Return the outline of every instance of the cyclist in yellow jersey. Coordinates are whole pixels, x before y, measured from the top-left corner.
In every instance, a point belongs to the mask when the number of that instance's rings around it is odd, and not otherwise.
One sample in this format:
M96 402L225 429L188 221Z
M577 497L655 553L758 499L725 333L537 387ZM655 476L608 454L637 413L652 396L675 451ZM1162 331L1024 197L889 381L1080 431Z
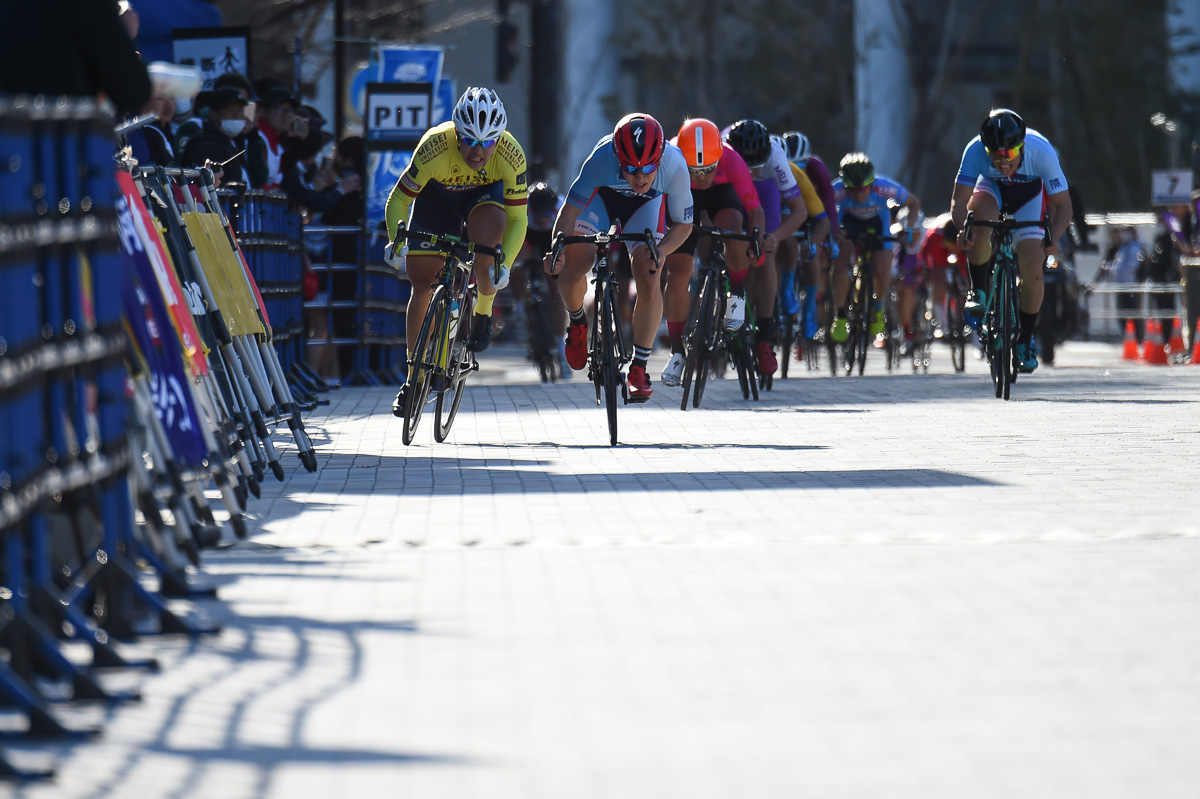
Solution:
M461 235L465 224L467 239L477 244L502 247L505 262L495 265L491 257L477 253L474 268L478 297L468 346L474 353L487 349L492 337L492 307L496 293L507 285L512 265L526 236L527 168L523 148L506 129L506 113L494 90L470 86L456 104L451 121L433 127L420 139L411 161L390 194L385 210L389 238L394 239L398 224L405 223L409 229L436 234ZM386 250L388 263L398 268L405 265L411 288L406 320L408 342L415 342L443 261L434 253L413 248L405 253L390 242ZM392 407L394 415L403 415L403 387Z

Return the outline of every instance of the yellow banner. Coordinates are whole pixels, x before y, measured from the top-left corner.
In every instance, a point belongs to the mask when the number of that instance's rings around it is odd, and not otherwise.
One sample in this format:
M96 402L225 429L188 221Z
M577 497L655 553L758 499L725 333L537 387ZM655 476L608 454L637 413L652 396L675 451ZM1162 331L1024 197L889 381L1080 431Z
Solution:
M182 216L187 230L193 241L200 263L218 306L232 335L239 336L265 333L257 312L257 303L248 286L242 266L231 246L219 217L212 213L185 212Z

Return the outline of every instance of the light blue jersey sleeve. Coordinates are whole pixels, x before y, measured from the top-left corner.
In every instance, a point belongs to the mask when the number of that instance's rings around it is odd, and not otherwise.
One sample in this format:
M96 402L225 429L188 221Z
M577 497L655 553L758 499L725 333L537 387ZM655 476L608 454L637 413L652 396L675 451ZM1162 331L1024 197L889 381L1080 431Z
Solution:
M585 208L599 187L610 183L613 175L619 175L619 165L611 144L611 134L601 139L583 164L578 175L568 191L567 201L580 210Z

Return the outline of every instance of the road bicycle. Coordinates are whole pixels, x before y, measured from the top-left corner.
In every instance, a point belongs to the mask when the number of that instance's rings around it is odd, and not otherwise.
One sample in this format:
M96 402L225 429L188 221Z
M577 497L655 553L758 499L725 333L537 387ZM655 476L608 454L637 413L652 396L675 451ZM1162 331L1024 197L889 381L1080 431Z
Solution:
M609 267L612 245L626 242L641 243L647 246L658 271L661 264L654 235L649 228L642 233L622 233L615 223L608 232L599 232L593 235L568 235L561 233L555 238L553 249L552 270L560 257L564 246L572 244L589 244L595 248L594 277L595 312L589 340L589 379L594 383L597 405L605 405L611 446L616 446L618 441L617 398L621 397L624 404L646 400L630 398L624 369L632 358L619 317L617 301L617 276Z
M1046 227L1044 242L1049 247L1050 241L1048 219L1032 221L1017 221L1003 214L995 221L974 219L974 213L969 212L964 227L968 239L974 227L988 227L996 232L992 263L992 274L981 334L989 364L996 398L1010 399L1011 384L1017 380L1016 346L1020 331L1018 281L1019 267L1012 241L1013 230L1028 227Z
M956 263L947 268L947 299L946 328L943 332L943 337L950 349L953 367L957 373L965 372L967 346L971 339L973 332L965 320L964 310L969 286L963 271ZM965 258L965 255L958 255L957 258Z
M403 417L403 441L406 446L412 443L431 391L436 391L434 439L440 444L446 440L461 404L467 376L478 369L478 363L467 345L476 301L476 291L473 281L473 265L476 254L482 253L495 259L496 264L503 263L504 255L501 248L468 242L456 236L425 233L399 227L394 243L396 247L403 241L445 259L415 342L410 350Z
M555 332L551 319L549 289L540 259L531 261L526 268L527 280L525 299L525 315L527 331L527 358L534 365L543 383L553 382L560 376L559 347L561 336Z
M739 383L745 396L749 395L750 372L743 354L749 348L742 340L738 356L733 356L734 333L725 327L725 316L730 293L729 273L725 256L726 241L735 240L749 242L749 255L756 260L759 252L757 228L749 234L699 226L694 226L695 234L711 236L712 245L709 255L701 261L697 279L697 289L692 301L684 331L684 367L682 379L683 393L680 410L686 410L690 396L693 408L699 408L708 378L723 371L727 360L732 360L739 371Z

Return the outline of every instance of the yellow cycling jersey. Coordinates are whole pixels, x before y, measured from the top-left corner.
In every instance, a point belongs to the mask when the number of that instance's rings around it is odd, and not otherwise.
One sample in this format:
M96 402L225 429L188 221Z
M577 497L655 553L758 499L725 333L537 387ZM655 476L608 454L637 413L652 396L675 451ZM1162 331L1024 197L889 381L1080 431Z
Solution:
M796 164L790 163L791 170L800 188L808 214L808 219L812 220L826 213L825 208L816 190L804 170L800 169Z
M460 152L454 122L448 121L428 130L420 140L410 162L390 194L386 206L386 219L390 239L402 219L407 223L413 202L427 187L448 192L470 190L502 182L504 206L508 221L502 243L506 264L510 268L524 241L527 228L527 168L525 155L520 145L510 133L505 131L495 146L495 151L482 170L475 170L467 166Z

